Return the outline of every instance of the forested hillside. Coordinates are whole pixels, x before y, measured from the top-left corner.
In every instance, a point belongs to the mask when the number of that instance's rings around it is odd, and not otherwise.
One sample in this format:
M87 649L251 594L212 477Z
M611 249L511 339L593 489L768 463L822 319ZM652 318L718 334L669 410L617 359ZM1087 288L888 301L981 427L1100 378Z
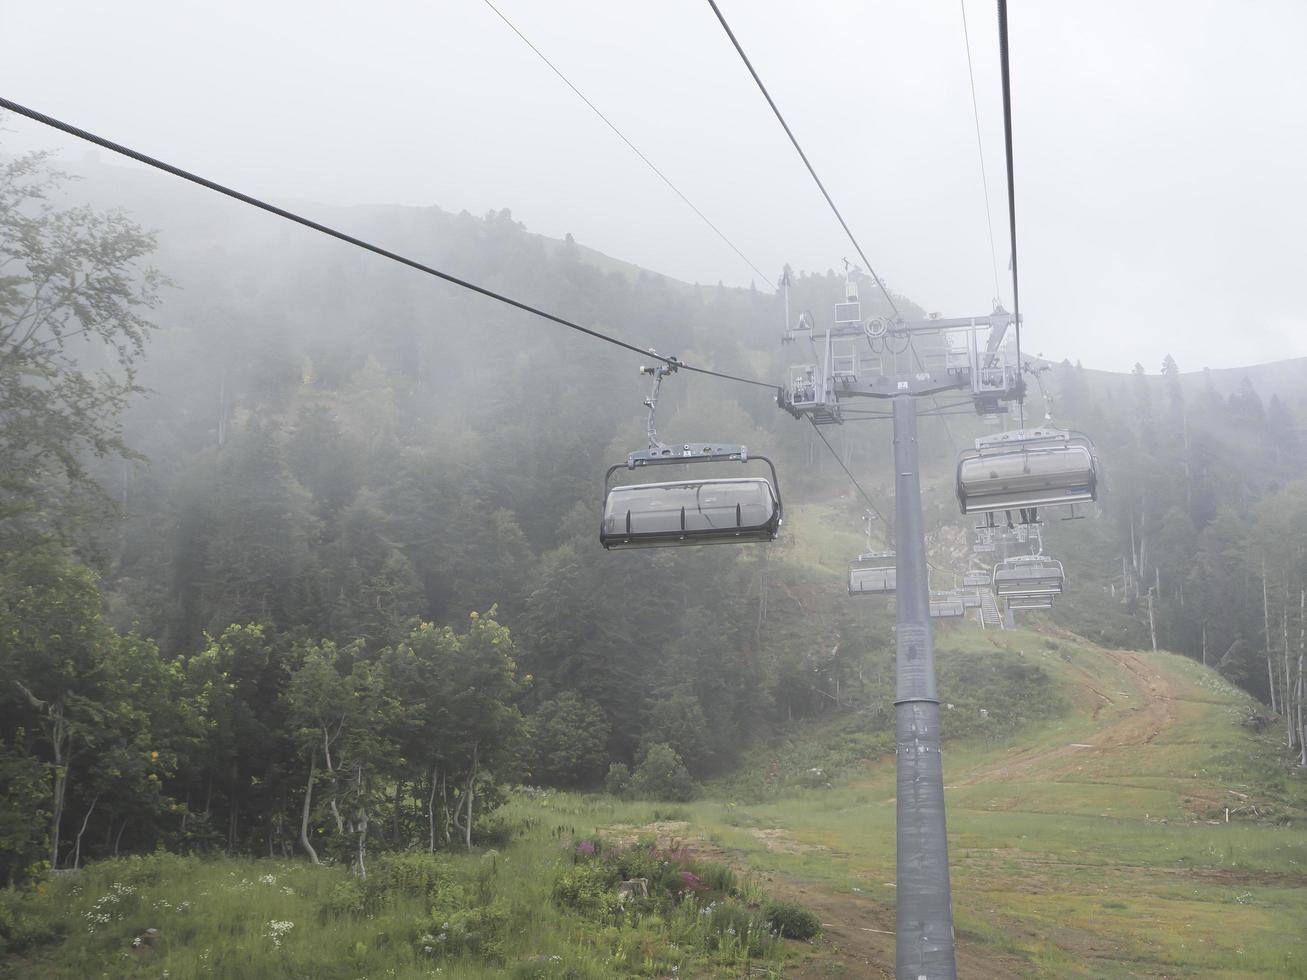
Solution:
M333 858L365 868L371 849L465 845L509 781L584 787L664 776L658 792L690 794L695 780L727 772L752 742L794 721L842 710L890 661L890 612L844 601L840 570L815 559L817 538L860 551L863 502L810 428L777 411L772 390L681 372L664 385L658 425L666 439L739 441L776 459L792 521L772 547L607 554L596 543L603 470L645 443L639 359L298 229L141 173L96 165L33 196L51 163L22 157L3 171L12 255L31 270L0 291L5 425L31 424L4 447L23 463L5 475L0 601L5 875L155 847ZM1107 472L1102 519L1049 527L1044 543L1068 564L1069 592L1054 618L1104 643L1150 646L1149 597L1157 643L1209 662L1275 709L1301 703L1307 527L1300 406L1244 388L1229 396L1135 377L1092 383L1067 364L1041 374L1057 419L1092 434ZM660 353L780 383L797 352L781 346L782 302L768 290L682 284L611 261L601 270L582 246L533 236L505 211L477 217L425 208L313 209L352 232ZM922 423L934 563L962 571L967 556L951 485L955 450L986 428L961 414ZM830 436L843 460L891 517L888 427L858 422ZM792 302L826 323L844 277L798 273ZM69 379L60 404L32 399L32 375Z

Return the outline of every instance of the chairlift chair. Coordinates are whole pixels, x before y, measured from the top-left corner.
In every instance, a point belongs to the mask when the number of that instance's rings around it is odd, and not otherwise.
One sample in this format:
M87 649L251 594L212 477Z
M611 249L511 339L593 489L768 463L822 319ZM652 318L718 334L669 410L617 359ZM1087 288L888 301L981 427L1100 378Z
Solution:
M1087 438L1054 428L1037 428L1026 430L1014 430L976 439L975 448L960 453L957 469L957 494L962 514L1025 511L1023 523L1038 520L1033 511L1040 507L1070 505L1097 500L1097 463L1092 444Z
M733 544L774 541L784 518L776 468L767 457L749 455L745 446L713 443L689 443L669 447L658 440L656 430L656 405L662 378L676 370L677 362L672 357L664 365L640 370L654 377L653 391L645 403L649 410L649 448L629 453L627 461L609 467L604 480L605 498L599 538L603 547L608 550L716 544ZM729 462L747 463L751 458L765 463L770 471L770 480L764 477L714 478L684 478L663 482L611 486L614 473L620 469L634 470L653 465Z
M954 590L944 592L931 592L929 596L929 615L933 618L942 618L961 617L965 615L965 607L962 599Z
M1053 596L1012 596L1008 598L1008 606L1014 610L1045 610L1052 609L1054 604Z
M994 569L992 580L994 593L1001 598L1048 597L1059 595L1063 592L1065 580L1064 570L1061 561L1037 555L1028 555L1010 558L997 564Z
M849 564L848 577L848 592L850 596L894 595L896 589L896 567L894 563L895 552L871 552L859 556Z

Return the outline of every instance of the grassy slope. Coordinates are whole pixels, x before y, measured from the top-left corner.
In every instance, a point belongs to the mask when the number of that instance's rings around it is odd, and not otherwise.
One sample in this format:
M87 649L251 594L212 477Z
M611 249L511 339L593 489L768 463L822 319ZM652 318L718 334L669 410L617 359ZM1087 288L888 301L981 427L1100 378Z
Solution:
M1070 638L1023 631L983 634L970 627L941 633L941 660L982 655L999 645L1009 657L1035 661L1054 678L1071 709L1062 718L1030 727L1010 739L954 741L945 753L956 918L961 954L975 976L1017 973L1039 976L1307 976L1307 839L1302 776L1289 780L1266 759L1275 752L1273 739L1250 734L1240 726L1248 700L1204 668L1178 656L1104 650ZM837 786L762 805L705 805L695 812L708 836L758 869L808 883L809 892L847 895L845 930L892 929L894 858L893 762L869 761L862 775ZM861 950L874 966L892 968L892 937L869 932ZM1224 822L1225 805L1244 809Z

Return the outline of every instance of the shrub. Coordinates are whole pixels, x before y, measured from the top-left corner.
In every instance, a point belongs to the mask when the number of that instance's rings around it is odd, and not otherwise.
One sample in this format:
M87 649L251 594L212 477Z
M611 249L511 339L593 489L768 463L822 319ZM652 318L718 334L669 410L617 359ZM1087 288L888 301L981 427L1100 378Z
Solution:
M621 875L617 868L601 861L596 861L576 865L564 872L554 886L553 899L561 905L589 915L608 915L617 910L617 900L615 889Z
M776 933L784 938L800 940L808 940L819 934L821 930L820 920L814 913L795 903L780 901L771 901L766 905L765 914L771 927Z
M504 847L523 830L523 821L512 819L499 809L476 819L474 830L474 839L476 844L483 847Z
M492 961L502 960L504 950L502 935L510 913L507 902L501 899L486 905L471 907L463 907L453 904L433 909L430 927L416 940L423 954L430 956L439 955L454 956L469 955Z
M623 763L611 763L603 784L603 791L614 796L624 796L628 791L631 778L631 773L629 767Z
M20 953L35 946L53 943L61 940L66 930L64 910L56 907L55 903L40 898L30 890L0 889L0 951L11 954Z
M710 949L719 950L735 948L751 957L763 956L772 939L768 921L763 917L734 901L724 900L705 907L707 914L707 933L705 945Z
M329 892L321 905L321 911L324 917L362 917L367 910L367 894L362 882L353 878L336 882Z
M697 786L679 757L671 747L661 742L649 746L642 760L632 776L629 784L631 794L637 797L676 802L685 802L694 798L697 793Z
M728 895L736 895L739 890L739 881L734 869L724 864L716 862L697 862L695 869L698 877L707 888Z
M566 692L541 704L528 722L535 759L532 775L545 784L572 787L592 784L603 770L610 727L602 706L573 692Z
M442 855L423 852L405 852L384 855L374 862L366 884L368 892L381 894L395 893L417 897L430 897L453 883L455 879L447 858Z

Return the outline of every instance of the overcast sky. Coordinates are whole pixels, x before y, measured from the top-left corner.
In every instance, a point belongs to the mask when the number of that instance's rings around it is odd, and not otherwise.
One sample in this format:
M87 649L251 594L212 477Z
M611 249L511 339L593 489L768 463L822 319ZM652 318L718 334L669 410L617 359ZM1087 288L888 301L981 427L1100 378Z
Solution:
M745 284L757 277L598 120L480 0L391 3L0 0L0 93L21 103L261 196L333 203L393 202L478 212L507 207L533 231L578 241L683 280ZM1301 0L1103 0L1094 3L1015 0L1010 9L1020 270L1027 351L1122 371L1139 360L1153 373L1169 351L1186 371L1307 355L1307 300L1301 288L1307 251L1307 4ZM995 291L959 0L719 0L724 12L875 266L892 288L947 316L987 312ZM703 0L495 0L496 4L761 268L826 270L854 253ZM1011 302L994 3L966 0L1003 301ZM75 141L17 119L6 142L85 152Z

